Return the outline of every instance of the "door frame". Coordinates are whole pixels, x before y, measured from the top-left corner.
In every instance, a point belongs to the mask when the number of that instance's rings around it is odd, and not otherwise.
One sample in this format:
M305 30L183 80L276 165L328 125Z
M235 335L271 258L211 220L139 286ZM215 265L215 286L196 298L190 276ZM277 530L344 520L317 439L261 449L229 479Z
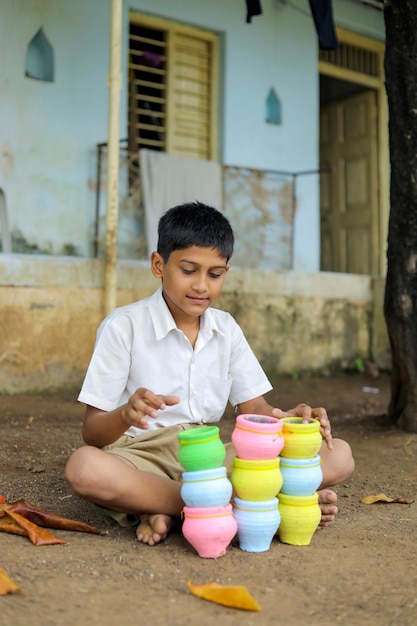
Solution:
M332 51L321 51L318 66L319 74L366 86L376 91L377 110L378 180L379 234L380 247L378 267L380 276L384 276L386 272L386 247L388 232L389 208L389 154L388 131L388 108L385 87L384 59L385 43L341 28L336 28L339 42L365 50L375 54L377 61L376 71L374 75L367 74L336 64L332 59Z

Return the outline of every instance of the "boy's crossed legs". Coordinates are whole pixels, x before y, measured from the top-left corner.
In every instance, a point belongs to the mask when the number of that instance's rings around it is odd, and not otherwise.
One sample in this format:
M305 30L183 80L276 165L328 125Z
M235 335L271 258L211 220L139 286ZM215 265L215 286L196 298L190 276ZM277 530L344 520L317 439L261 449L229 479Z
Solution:
M173 523L173 518L179 517L184 505L181 496L181 483L173 479L136 468L130 461L123 457L91 446L86 446L79 449L71 456L66 468L66 477L75 492L85 499L112 511L139 516L140 521L136 533L138 540L149 545L153 545L165 539ZM322 513L320 526L326 526L334 520L337 513L337 496L335 492L327 488L347 479L353 471L353 461L349 445L343 441L335 438L333 451L329 451L324 443L320 452L322 457L323 481L319 492L319 503Z
M152 473L139 470L127 459L91 446L80 447L70 458L65 471L67 479L75 493L87 500L108 510L128 515L136 515L141 520L137 529L137 536L140 541L153 545L164 539L171 527L173 518L179 516L184 505L180 494L181 484L175 480Z

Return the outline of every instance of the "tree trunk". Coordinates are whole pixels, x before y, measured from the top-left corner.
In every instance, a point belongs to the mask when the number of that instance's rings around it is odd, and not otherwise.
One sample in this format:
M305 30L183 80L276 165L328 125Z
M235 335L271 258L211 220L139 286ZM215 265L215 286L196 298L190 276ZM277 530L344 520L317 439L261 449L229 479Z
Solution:
M389 136L391 171L389 229L387 255L388 265L385 294L384 311L392 352L391 396L388 416L404 431L417 432L417 4L416 0L384 0L384 11L386 38L385 67L389 114Z

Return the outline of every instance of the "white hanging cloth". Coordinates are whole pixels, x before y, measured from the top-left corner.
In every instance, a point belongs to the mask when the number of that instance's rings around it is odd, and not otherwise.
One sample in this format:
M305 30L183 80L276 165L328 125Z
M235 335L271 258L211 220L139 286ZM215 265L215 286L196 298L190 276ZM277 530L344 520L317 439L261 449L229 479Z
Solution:
M212 161L190 158L142 148L139 152L143 203L144 205L147 246L149 255L157 248L157 231L159 218L171 207L187 202L201 201L222 211L222 169L220 164Z

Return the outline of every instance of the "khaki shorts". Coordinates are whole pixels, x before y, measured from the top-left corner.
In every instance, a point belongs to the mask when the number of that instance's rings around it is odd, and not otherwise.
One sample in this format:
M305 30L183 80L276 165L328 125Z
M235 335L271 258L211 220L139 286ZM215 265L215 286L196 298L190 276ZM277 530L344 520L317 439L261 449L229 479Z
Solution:
M179 432L200 426L196 424L182 424L149 431L135 437L124 435L111 444L102 448L105 452L125 458L139 470L152 473L180 482L182 476L183 468L178 460L179 441L177 436ZM139 520L137 516L116 512L101 506L95 505L102 513L113 518L122 526L129 526L137 524ZM229 442L226 446L226 455L224 464L231 472L235 450Z

